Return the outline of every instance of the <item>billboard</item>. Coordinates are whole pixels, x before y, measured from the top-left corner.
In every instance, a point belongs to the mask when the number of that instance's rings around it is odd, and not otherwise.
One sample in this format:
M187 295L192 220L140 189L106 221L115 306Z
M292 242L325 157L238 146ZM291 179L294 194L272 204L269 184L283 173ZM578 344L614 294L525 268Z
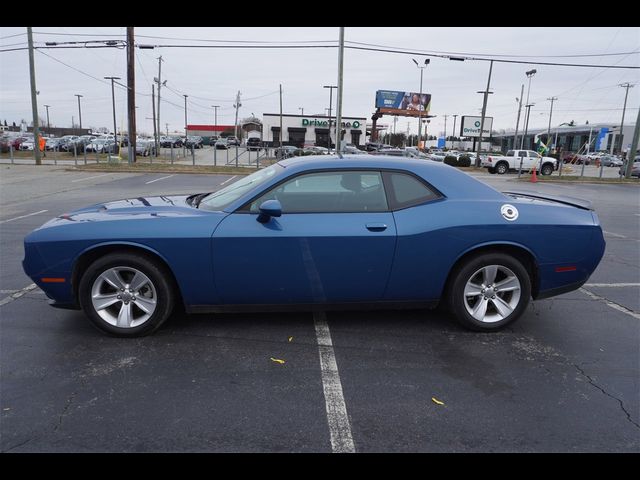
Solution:
M460 137L480 137L481 118L480 116L462 116L460 131ZM485 116L482 137L489 137L491 132L493 118Z
M411 92L380 90L376 91L376 98L375 107L378 108L380 113L394 114L398 115L409 116L427 115L430 109L431 98L431 94Z

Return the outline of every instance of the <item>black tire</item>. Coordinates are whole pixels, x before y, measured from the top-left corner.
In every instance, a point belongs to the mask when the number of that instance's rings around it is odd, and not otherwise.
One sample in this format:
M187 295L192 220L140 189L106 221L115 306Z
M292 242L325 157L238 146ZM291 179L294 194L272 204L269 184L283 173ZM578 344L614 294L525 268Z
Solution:
M495 174L496 172L495 167L488 167L488 172L491 174Z
M120 337L141 337L152 333L160 327L172 313L176 301L175 287L171 275L164 266L142 254L126 252L119 253L115 252L104 256L92 263L85 271L79 283L78 295L80 305L94 326L106 333ZM118 327L109 323L99 315L93 305L91 294L93 285L99 275L113 267L131 267L141 272L151 280L156 294L156 305L152 315L140 325L126 328Z
M509 169L509 166L507 162L501 161L503 162L498 162L495 167L495 171L496 173L501 175L507 173Z
M542 165L541 172L542 175L550 175L552 174L554 169L552 164L550 163L546 163Z
M531 295L531 280L527 271L520 261L510 255L497 253L486 253L471 257L455 268L451 275L446 294L446 302L449 310L458 322L467 329L483 332L490 332L500 330L520 317L528 305ZM501 320L490 322L484 322L476 319L468 312L465 304L467 300L464 294L465 285L474 277L474 273L485 267L491 265L505 267L515 274L520 284L520 296L512 312ZM488 308L487 312L495 310L493 306Z

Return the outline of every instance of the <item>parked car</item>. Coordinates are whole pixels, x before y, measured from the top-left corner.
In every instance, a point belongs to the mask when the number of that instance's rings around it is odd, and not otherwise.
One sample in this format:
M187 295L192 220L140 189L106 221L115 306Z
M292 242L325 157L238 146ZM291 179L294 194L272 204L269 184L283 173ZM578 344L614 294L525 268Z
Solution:
M365 145L365 150L368 152L376 151L385 146L383 143L375 142L367 142Z
M59 151L63 141L61 138L57 138L53 137L51 138L47 138L46 141L45 149L49 151Z
M606 155L598 158L600 165L607 167L620 167L622 166L624 162L620 159L616 157L610 155Z
M14 150L18 150L20 149L20 145L25 141L29 140L33 140L33 138L32 137L22 136L17 136L19 137L15 137L9 141L10 144L13 149Z
M114 140L102 138L98 138L86 147L86 152L109 153L118 153L120 147L114 141Z
M24 151L32 151L34 150L35 142L33 138L28 138L21 142L19 146L19 150Z
M635 157L633 166L632 167L631 176L640 178L640 157ZM624 176L626 173L626 162L620 167L619 171L619 175Z
M365 154L367 153L363 151L354 146L349 146L347 145L342 148L341 149L341 153L345 154L354 155ZM323 149L327 152L323 152L323 154L327 154L329 150L325 149ZM323 148L321 147L315 147L318 148Z
M239 140L234 136L228 136L227 138L226 136L227 143L228 145L239 146L240 144Z
M303 152L303 150L295 146L287 145L283 145L285 146L274 148L274 154L276 158L281 159L289 158L295 156L297 151Z
M153 197L133 193L128 199L95 204L57 216L27 235L24 240L24 271L58 308L82 309L94 327L114 336L131 337L146 335L158 329L178 305L189 313L289 309L322 310L342 305L369 309L405 306L434 307L442 303L459 323L470 330L489 332L505 328L527 312L531 326L537 319L527 307L531 299L543 299L575 290L587 281L603 257L605 246L603 231L589 201L534 192L500 192L456 168L432 162L369 155L361 158L307 157L285 160L243 177L215 192Z
M164 136L160 137L160 146L164 148L169 148L171 147L176 148L181 147L183 146L183 142L181 137L175 136Z
M370 152L369 155L384 155L400 157L419 158L417 154L411 151L406 149L394 148L384 148L386 149L381 149L376 152Z
M189 148L199 149L203 148L203 138L200 136L188 136L185 144L186 148L191 149Z
M155 141L152 139L141 139L136 142L136 154L144 156L155 155L156 151Z
M257 137L252 137L248 139L247 138L246 148L251 151L252 150L258 151L263 148L262 145L262 141Z
M217 135L212 135L209 139L209 145L211 146L215 146L215 144L219 138Z
M229 148L229 144L227 143L227 139L223 137L222 137L218 139L215 144L215 149L227 149Z

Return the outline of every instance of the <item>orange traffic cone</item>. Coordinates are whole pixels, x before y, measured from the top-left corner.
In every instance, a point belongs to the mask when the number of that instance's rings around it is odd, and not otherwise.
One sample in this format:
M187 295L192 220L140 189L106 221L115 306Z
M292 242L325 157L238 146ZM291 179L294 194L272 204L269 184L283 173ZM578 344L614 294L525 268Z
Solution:
M530 178L530 182L533 183L537 183L538 181L537 177L536 168L534 167L532 171L532 174Z

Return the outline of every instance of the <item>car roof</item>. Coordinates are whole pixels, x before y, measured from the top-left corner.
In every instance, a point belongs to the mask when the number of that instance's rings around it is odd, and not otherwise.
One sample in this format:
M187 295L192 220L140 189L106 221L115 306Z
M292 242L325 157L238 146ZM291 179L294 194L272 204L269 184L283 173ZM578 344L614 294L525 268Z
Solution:
M490 186L474 178L470 175L446 164L423 159L400 156L343 154L340 159L337 155L316 155L297 157L282 160L277 164L283 167L290 173L295 173L310 170L333 168L361 168L403 170L415 173L425 179L449 198L468 199L474 198L491 199L505 199L504 195Z

